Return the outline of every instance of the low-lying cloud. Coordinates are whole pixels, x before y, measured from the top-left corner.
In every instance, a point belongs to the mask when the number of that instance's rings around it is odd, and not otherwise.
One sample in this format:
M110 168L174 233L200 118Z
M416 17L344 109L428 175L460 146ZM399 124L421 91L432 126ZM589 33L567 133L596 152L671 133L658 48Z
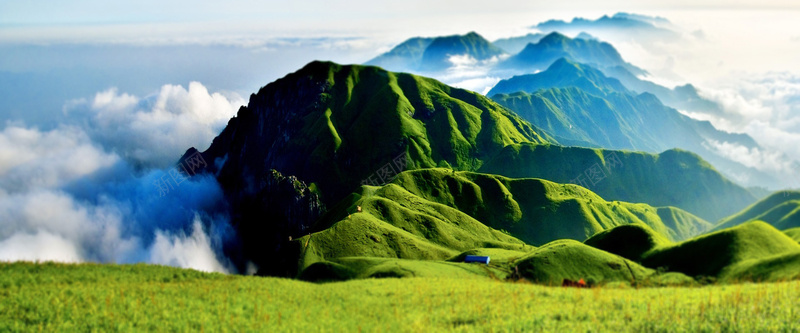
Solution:
M47 131L17 123L8 123L0 133L0 245L0 260L49 260L71 262L114 262L119 263L150 262L208 271L231 272L237 270L224 254L225 247L236 243L236 235L229 223L229 217L221 188L212 176L202 174L181 179L174 166L181 154L190 146L205 148L244 101L239 97L210 92L200 83L192 82L187 88L166 84L155 94L141 98L111 89L98 93L92 98L68 102L65 110L71 114L70 122Z
M96 94L93 99L71 101L66 111L74 119L82 119L86 125L84 128L94 141L102 145L105 149L115 152L130 162L139 164L145 167L165 167L176 160L184 150L191 146L206 147L245 101L238 95L227 96L220 93L211 93L199 82L190 82L188 89L177 85L164 85L157 94L141 98L119 92L114 88Z

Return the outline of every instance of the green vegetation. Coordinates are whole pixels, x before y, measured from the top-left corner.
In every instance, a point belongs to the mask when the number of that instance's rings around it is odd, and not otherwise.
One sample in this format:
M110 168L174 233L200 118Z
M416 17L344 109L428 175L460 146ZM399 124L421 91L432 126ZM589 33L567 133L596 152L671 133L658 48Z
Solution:
M729 281L741 280L784 279L800 277L800 260L800 244L768 224L758 220L691 239L681 243L658 247L644 254L641 262L647 267L656 268L664 268L670 271L680 272L696 278L705 277Z
M638 262L641 260L646 253L656 248L667 246L672 243L661 235L657 233L647 226L642 224L629 224L620 226L600 232L585 241L586 245Z
M766 222L781 230L800 227L800 192L792 191L779 191L751 205L740 212L719 221L715 227L716 230L733 227L747 222L757 220Z
M549 145L518 144L505 147L501 152L482 166L478 171L483 173L496 174L517 178L539 178L561 183L579 183L607 200L647 203L652 206L675 206L707 220L716 220L733 213L755 201L750 192L725 178L709 164L695 154L680 150L669 150L657 155L647 153ZM668 211L660 211L661 218L668 220L670 214L676 219L691 219L698 226L707 224L688 214L673 215ZM688 234L693 231L672 227L680 232ZM588 178L592 171L598 171L595 178ZM705 231L707 227L699 227L698 231Z
M383 181L375 174L388 165L392 173L410 169L433 167L444 165L461 170L476 170L488 156L494 155L505 146L522 142L545 143L551 141L517 115L477 93L451 87L435 80L407 74L388 72L380 68L367 66L343 66L328 62L312 62L302 69L268 85L252 96L249 105L241 109L203 155L206 161L227 160L221 170L208 170L219 174L218 178L225 189L238 195L252 187L252 179L259 179L271 168L309 183L316 183L326 205L333 205L355 190L364 180ZM399 157L404 159L404 165L397 166L394 162Z
M598 283L603 284L614 282L624 282L632 284L645 284L649 285L665 283L670 284L693 284L694 280L686 276L676 277L681 274L674 274L663 276L634 262L613 254L592 247L573 240L559 240L547 244L539 248L515 262L522 277L531 282L549 285L560 285L566 279L573 281L583 279L591 285Z
M164 267L141 265L126 266L85 264L77 265L16 263L0 265L0 331L142 331L315 331L326 330L349 331L604 331L632 332L653 331L800 331L800 281L793 282L697 287L575 289L493 281L489 279L420 278L400 279L372 279L324 284L316 284L285 279L219 275Z
M430 201L456 208L492 228L503 230L525 242L537 246L558 239L573 239L581 241L598 232L618 225L630 223L641 223L649 225L669 239L682 240L696 235L707 227L708 223L698 218L677 220L665 215L666 220L662 220L657 209L644 204L635 204L624 202L609 202L585 188L571 184L559 184L541 179L513 179L500 176L467 172L456 172L445 169L427 169L406 172L399 175L394 182L415 195ZM679 227L690 232L678 232ZM675 209L687 216L691 214ZM667 228L665 224L675 226Z
M786 235L795 240L799 242L800 242L800 227L796 228L794 228L785 230L783 231Z
M699 121L686 116L674 109L666 106L657 98L650 93L637 94L627 89L617 79L604 75L600 70L565 59L559 59L545 71L534 74L523 75L500 81L489 93L496 102L512 110L545 132L551 135L561 144L587 147L633 150L655 153L674 148L695 152L728 175L747 175L749 184L758 184L762 186L779 186L778 182L773 175L747 167L737 162L722 157L707 143L712 142L725 142L734 143L750 148L758 147L757 143L747 135L720 131L707 121Z
M313 279L340 279L372 276L365 272L369 265L345 265L340 258L368 257L425 260L444 260L469 250L500 251L509 259L492 262L508 272L512 269L512 258L530 254L534 247L525 244L540 245L561 239L583 240L596 233L622 224L635 223L648 225L666 239L681 240L696 235L682 233L676 230L704 230L708 224L699 218L673 219L672 215L666 215L667 221L662 221L657 209L644 204L609 202L580 186L559 184L539 179L511 179L499 176L455 171L448 169L423 169L400 173L391 184L380 187L365 186L331 209L314 227L311 234L295 239L282 255L299 259L296 267L287 267ZM418 267L419 263L392 261Z

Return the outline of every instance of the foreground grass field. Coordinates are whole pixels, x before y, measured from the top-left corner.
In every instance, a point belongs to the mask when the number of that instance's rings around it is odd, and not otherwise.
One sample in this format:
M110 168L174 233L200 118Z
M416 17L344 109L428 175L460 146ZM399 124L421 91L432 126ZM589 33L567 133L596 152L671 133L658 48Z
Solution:
M421 278L355 280L341 283L315 284L286 279L232 276L148 265L128 265L0 263L0 331L114 331L146 330L169 331L478 331L744 331L800 331L800 281L776 283L727 285L690 288L650 288L608 287L588 289L550 287L521 283L509 283L480 278L464 279Z

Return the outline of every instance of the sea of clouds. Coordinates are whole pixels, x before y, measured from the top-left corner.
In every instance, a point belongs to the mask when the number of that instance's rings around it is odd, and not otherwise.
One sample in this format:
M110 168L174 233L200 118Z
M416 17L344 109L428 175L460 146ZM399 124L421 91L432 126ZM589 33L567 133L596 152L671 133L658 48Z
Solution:
M236 235L230 223L221 188L212 176L184 172L178 174L178 159L190 146L205 149L244 102L240 95L211 93L201 83L193 82L187 86L165 85L151 95L140 97L120 92L113 88L96 93L93 97L68 101L64 108L69 120L55 128L44 130L18 122L7 122L0 134L0 260L133 263L144 262L219 272L234 272L235 268L223 253L225 247L236 243Z

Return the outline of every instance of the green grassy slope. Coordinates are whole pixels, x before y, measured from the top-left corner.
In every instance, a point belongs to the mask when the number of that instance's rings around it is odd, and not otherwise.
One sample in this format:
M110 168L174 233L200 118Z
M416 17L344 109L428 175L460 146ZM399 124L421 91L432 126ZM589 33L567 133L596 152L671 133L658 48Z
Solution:
M488 247L521 250L528 248L523 242L502 232L493 229L455 208L429 201L414 195L395 183L378 188L366 186L329 212L314 228L315 232L295 240L283 255L300 259L293 270L300 271L316 262L345 257L374 257L437 260L444 260L471 249ZM357 207L361 207L362 212L357 212Z
M673 244L668 239L654 231L646 225L642 224L629 224L627 225L621 225L595 234L584 242L587 245L637 262L641 261L644 254L656 248L667 246Z
M599 283L614 281L628 281L632 283L645 280L656 273L652 270L645 268L636 263L618 256L583 244L573 240L561 240L546 244L515 262L519 269L521 275L532 282L551 285L560 285L565 278L574 281L583 280ZM687 278L686 282L692 280Z
M382 278L438 277L445 277L459 279L504 279L509 274L506 269L499 268L494 264L490 266L457 262L426 260L418 260L390 258L356 257L343 257L314 263L301 272L299 279L307 281L321 282L326 281L341 281L353 279Z
M721 220L715 225L715 230L733 227L752 220L758 220L766 222L781 230L800 227L800 192L792 191L779 191L753 204L739 212Z
M684 239L694 235L681 233L675 230L700 230L707 224L698 218L678 220L668 216L666 221L661 220L657 209L644 204L633 204L621 202L608 202L590 191L575 185L564 185L538 179L511 179L499 176L455 171L448 169L422 169L402 173L391 183L381 187L365 186L331 209L313 228L310 234L293 240L281 255L286 258L297 258L296 265L285 267L292 275L299 271L310 279L339 279L371 276L365 270L346 265L336 260L351 257L394 258L420 260L441 260L459 258L468 253L485 253L498 252L501 259L493 261L493 265L499 263L507 270L513 258L532 251L534 247L525 244L539 245L560 239L573 239L581 241L600 231L624 224L635 223L648 225L668 239ZM412 267L420 266L415 262Z
M786 235L795 240L799 242L800 242L800 227L796 227L798 228L794 228L788 229L783 231Z
M210 274L158 266L76 265L16 263L0 263L0 331L331 331L603 331L626 332L661 331L734 331L751 332L800 330L800 281L696 288L603 288L583 289L551 287L519 283L505 283L486 279L442 278L372 279L336 283L316 284L285 279Z
M776 256L800 254L800 244L768 224L759 221L755 221L688 240L680 243L659 247L645 254L642 263L647 267L665 267L669 270L683 273L693 277L706 276L722 279L737 279L746 277L747 271L751 271L755 274L765 275L784 270L774 262ZM795 255L793 263L786 266L790 268L797 267ZM741 268L743 267L757 267L758 271Z
M427 169L401 173L394 182L419 197L455 208L496 229L504 230L529 244L539 245L558 239L573 239L581 241L598 232L622 224L643 222L670 239L681 240L693 236L706 228L707 223L698 218L677 220L670 216L665 216L666 220L661 220L657 209L644 204L635 204L624 202L608 202L585 188L570 184L559 184L540 179L512 179L500 176L467 172L456 172L444 169ZM684 232L677 232L682 227ZM692 215L684 212L687 217Z
M642 202L654 206L675 206L707 220L716 220L740 210L755 201L751 193L722 176L709 164L693 153L679 150L669 150L657 155L647 153L545 145L520 144L508 146L499 154L484 164L478 171L483 173L498 174L515 178L541 178L560 183L579 183L607 200L616 200L630 202Z

